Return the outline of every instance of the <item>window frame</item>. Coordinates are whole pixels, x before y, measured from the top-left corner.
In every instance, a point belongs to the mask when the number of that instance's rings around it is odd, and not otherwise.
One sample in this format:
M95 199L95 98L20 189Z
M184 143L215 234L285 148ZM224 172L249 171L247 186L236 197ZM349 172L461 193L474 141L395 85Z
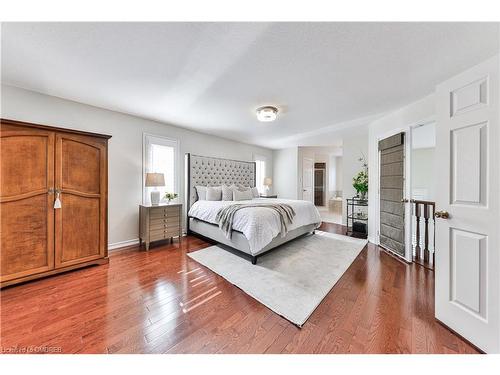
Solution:
M174 192L178 194L179 198L181 198L180 189L180 180L181 178L179 174L180 147L180 143L178 139L156 134L148 133L143 132L142 158L143 156L142 165L142 203L146 204L150 201L148 188L145 185L145 179L150 167L149 165L148 150L150 144L156 144L174 148ZM163 197L161 197L160 204L163 200Z

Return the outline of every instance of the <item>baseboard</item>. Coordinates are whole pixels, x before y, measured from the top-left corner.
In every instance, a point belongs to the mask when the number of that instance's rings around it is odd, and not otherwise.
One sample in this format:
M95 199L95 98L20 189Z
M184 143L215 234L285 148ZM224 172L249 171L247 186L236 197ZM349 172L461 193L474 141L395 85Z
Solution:
M108 244L108 251L115 251L120 249L126 247L139 244L139 240L138 238L136 239L129 240L117 242Z

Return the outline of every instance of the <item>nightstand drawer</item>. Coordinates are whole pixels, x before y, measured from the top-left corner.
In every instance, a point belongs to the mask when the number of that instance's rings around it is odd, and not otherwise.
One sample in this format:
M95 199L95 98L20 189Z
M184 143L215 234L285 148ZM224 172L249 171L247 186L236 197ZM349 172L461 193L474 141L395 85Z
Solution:
M167 217L163 217L157 218L151 217L150 220L150 229L153 230L157 227L167 225L170 227L175 226L179 226L180 220L180 216L176 216L172 217L168 216Z
M180 208L178 207L161 207L157 208L151 209L149 214L151 218L159 218L169 216L180 216Z
M179 237L180 235L180 228L174 228L176 229L168 228L167 229L164 233L166 237L166 238L175 237Z
M179 231L180 226L177 224L158 224L154 226L150 226L150 232L157 231L163 231L168 230Z
M165 229L166 230L162 230L150 231L150 241L154 241L171 238L172 237L177 237L181 234L179 230Z

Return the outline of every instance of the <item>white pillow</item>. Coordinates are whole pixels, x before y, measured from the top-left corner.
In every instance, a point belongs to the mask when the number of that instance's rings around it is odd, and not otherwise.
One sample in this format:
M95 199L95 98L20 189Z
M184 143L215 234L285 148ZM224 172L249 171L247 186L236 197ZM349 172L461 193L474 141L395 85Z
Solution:
M221 186L217 186L215 187L207 187L206 194L206 200L209 201L220 201L222 198L222 188Z
M206 200L207 188L206 186L195 186L198 198L198 200Z
M252 190L248 189L243 191L237 189L233 190L233 200L236 201L248 200L252 200L253 198Z
M251 189L253 197L254 198L259 198L260 195L258 190L257 187L252 187Z

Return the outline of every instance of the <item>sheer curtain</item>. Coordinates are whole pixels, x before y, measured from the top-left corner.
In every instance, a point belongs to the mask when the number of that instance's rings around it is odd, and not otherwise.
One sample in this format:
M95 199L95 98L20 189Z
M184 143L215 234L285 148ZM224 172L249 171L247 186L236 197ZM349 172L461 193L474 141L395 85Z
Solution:
M175 193L179 193L178 188L179 179L178 172L178 141L170 138L148 134L144 134L143 154L143 203L149 203L150 199L150 193L154 188L144 186L144 181L146 173L163 173L165 178L165 186L155 188L160 190L161 202L164 202L164 196L166 192Z
M263 194L266 192L264 184L264 180L266 176L266 158L263 156L258 155L254 155L254 160L256 164L256 186L259 192L259 193Z

